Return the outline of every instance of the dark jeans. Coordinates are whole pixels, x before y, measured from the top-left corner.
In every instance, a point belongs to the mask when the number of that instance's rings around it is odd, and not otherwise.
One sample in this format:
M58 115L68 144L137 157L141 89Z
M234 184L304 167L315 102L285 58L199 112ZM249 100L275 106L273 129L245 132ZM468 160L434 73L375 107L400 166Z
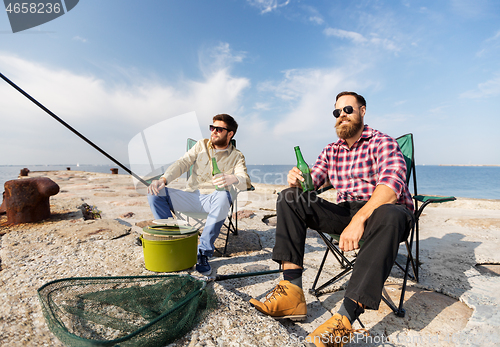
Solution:
M359 250L345 296L362 304L371 309L378 309L384 284L393 266L398 252L399 244L407 238L413 224L413 215L404 205L390 204L385 204L375 210L367 221L362 239L365 243ZM346 202L335 204L322 199L314 192L303 193L299 188L288 188L281 192L277 201L277 215L276 242L273 252L273 260L278 262L287 261L303 267L306 232L308 227L324 233L341 234L358 210L363 207L366 202Z

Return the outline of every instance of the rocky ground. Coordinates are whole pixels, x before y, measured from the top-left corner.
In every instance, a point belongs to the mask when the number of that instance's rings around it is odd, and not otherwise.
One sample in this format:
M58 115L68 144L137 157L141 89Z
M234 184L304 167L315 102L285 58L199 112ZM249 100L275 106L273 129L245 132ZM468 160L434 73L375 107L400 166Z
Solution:
M37 296L37 289L46 283L60 278L79 277L148 275L155 274L145 269L142 246L137 242L144 226L150 224L153 218L143 193L135 189L129 176L71 171L31 172L29 177L44 176L51 178L60 186L60 193L50 198L52 217L42 222L8 226L5 216L0 216L0 325L0 345L5 346L62 346L60 342L47 328ZM400 319L382 302L378 311L368 311L360 318L372 336L353 345L384 346L453 346L458 345L491 346L500 344L499 286L500 200L459 199L457 201L428 207L420 223L420 283L409 281L405 300L406 316ZM282 279L278 274L211 282L219 302L218 307L204 320L172 346L302 346L301 339L334 313L341 304L346 279L330 287L324 295L316 297L305 291L309 314L304 322L276 321L257 312L247 301L252 297L264 300L265 295ZM239 219L239 236L229 235L228 257L214 257L211 263L217 275L277 269L277 265L270 259L274 240L276 195L284 186L256 184L256 192L241 193L238 200ZM304 289L311 287L325 250L320 238L311 229L306 246ZM385 286L385 291L396 303L399 297L403 273L395 268ZM83 204L94 206L101 211L101 219L85 220L79 207ZM322 280L341 269L330 255ZM223 246L225 238L222 232L216 246ZM333 192L328 192L327 199L334 199ZM197 274L192 268L187 273Z

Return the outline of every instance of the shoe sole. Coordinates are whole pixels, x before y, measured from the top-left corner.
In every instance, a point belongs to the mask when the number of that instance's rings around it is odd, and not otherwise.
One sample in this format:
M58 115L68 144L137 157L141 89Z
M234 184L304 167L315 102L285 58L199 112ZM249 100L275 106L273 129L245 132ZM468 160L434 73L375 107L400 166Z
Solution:
M302 321L306 319L307 315L287 315L289 316L272 317L273 318L277 320L284 319L289 319L293 321Z
M211 275L212 271L213 270L211 266L208 267L210 268L206 271L200 271L198 262L195 266L195 270L199 273L204 276L208 276Z
M197 272L204 276L208 276L212 274L212 270L203 272L196 270Z

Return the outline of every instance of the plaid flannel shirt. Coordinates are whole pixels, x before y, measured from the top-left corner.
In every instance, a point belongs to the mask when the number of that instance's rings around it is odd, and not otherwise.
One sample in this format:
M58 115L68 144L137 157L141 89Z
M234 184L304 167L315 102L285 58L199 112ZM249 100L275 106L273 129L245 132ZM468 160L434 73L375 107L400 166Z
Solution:
M337 202L348 201L368 201L373 193L377 185L382 184L387 186L395 192L397 197L397 203L407 206L412 212L414 208L412 198L405 181L406 177L406 163L396 140L366 125L360 138L350 149L345 141L341 139L326 146L319 156L311 171L311 175L316 188L322 186L328 177L332 185L337 191Z

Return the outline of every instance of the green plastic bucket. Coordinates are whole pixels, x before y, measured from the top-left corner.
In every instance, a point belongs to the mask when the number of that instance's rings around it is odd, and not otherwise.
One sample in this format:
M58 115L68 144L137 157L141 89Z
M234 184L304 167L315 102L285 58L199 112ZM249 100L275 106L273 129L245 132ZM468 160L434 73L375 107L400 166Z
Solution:
M143 249L145 265L146 269L155 272L172 272L184 270L190 268L196 264L197 258L198 230L193 228L188 228L182 227L182 232L168 231L161 232L150 227L146 227L141 238Z

